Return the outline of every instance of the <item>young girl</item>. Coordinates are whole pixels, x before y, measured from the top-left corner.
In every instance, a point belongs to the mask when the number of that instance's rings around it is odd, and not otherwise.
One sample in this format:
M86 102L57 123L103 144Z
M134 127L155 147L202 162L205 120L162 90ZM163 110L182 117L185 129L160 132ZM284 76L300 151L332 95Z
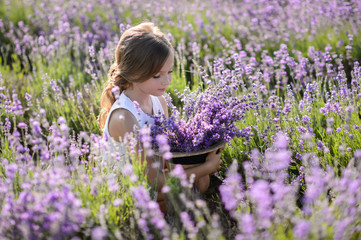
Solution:
M146 124L152 124L153 120L152 115L160 113L168 117L167 105L163 95L172 79L172 70L174 58L174 52L171 44L160 30L151 23L142 23L127 30L123 33L120 39L115 52L115 61L109 70L108 79L101 97L101 112L98 119L101 127L103 130L105 139L113 143L108 151L113 152L119 152L124 151L121 142L126 134L134 132L135 126L139 128ZM209 186L209 175L214 173L219 169L221 162L221 156L220 152L213 151L206 157L206 162L196 167L185 169L187 176L195 175L195 186L202 192L206 191ZM157 200L162 210L165 211L165 207L163 197L160 192L168 171L165 164L158 169L152 168L152 159L147 157L148 171L147 178L151 184L157 183L158 189L158 196ZM121 94L117 100L112 92L113 87L119 87ZM115 160L108 153L107 162L114 165ZM161 171L165 172L165 174L157 174Z

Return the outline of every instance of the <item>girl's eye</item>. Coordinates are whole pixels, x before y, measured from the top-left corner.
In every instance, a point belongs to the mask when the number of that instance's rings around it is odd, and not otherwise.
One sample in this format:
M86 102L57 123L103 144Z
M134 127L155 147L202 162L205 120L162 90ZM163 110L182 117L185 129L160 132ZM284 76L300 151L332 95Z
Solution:
M168 72L168 74L172 74L173 71L172 70Z
M161 78L160 77L160 75L157 75L152 77L155 79Z

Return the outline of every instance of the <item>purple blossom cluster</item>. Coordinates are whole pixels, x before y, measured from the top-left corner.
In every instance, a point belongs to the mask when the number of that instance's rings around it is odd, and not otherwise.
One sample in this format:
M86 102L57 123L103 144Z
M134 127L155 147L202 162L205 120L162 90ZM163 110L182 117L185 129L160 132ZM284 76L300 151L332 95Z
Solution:
M149 193L143 186L138 186L131 189L135 200L135 204L137 208L139 216L137 219L137 223L140 230L144 235L144 238L149 239L170 239L170 229L168 224L164 218L163 214L160 210L159 206L156 201L151 200Z
M61 117L50 125L45 116L45 109L33 113L34 118L30 118L29 124L22 122L16 123L16 118L6 120L2 125L0 161L0 239L43 239L48 238L53 239L70 238L82 232L87 223L90 213L89 208L84 207L84 200L79 192L83 183L86 189L90 188L90 194L98 194L97 190L103 181L91 181L84 170L90 161L101 160L101 148L107 148L106 144L101 142L101 136L92 135L82 132L75 136L71 135L65 118ZM100 172L99 168L94 169L93 173ZM92 176L95 180L100 178ZM109 190L114 192L114 187Z
M181 115L174 107L172 114L169 118L159 115L155 117L154 123L151 127L151 133L154 139L159 135L164 135L168 137L169 144L172 152L189 152L206 149L217 143L230 141L233 137L237 137L241 136L241 132L237 127L236 123L244 118L244 114L249 108L248 103L242 98L234 95L238 88L236 80L224 77L217 83L211 83L203 92L199 89L195 91L191 91L187 89L180 95L180 99L183 103L183 110Z
M19 175L25 175L24 168L13 163L6 166L6 183L1 180L0 185L2 190L0 193L0 199L2 203L2 207L0 213L0 237L6 239L32 239L57 238L70 237L79 232L84 224L89 214L88 210L82 207L82 200L77 197L72 191L72 187L65 181L70 175L63 170L52 169L48 171L39 171L37 170L33 172L33 178L25 178L19 181ZM17 186L23 190L19 192L11 186Z
M288 232L279 232L272 227L278 225L293 232L293 236L299 239L323 238L346 239L357 239L361 233L359 219L361 213L360 208L361 180L359 175L360 167L359 159L355 156L347 167L342 172L340 177L331 167L327 167L326 171L320 167L320 159L311 153L302 157L303 166L299 169L307 186L302 197L299 192L300 182L288 174L290 159L287 136L280 133L272 146L265 154L261 154L258 150L254 150L249 161L243 163L243 175L239 174L239 165L235 160L228 170L227 176L219 189L225 208L229 212L231 217L237 221L237 233L235 233L237 239L277 239ZM275 161L286 163L276 168L272 166Z

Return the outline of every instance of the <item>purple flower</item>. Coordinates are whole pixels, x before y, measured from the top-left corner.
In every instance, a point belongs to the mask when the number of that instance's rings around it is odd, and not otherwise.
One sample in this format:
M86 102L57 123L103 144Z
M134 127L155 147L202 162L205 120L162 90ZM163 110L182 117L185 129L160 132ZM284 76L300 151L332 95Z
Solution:
M57 124L66 124L66 119L65 118L61 116L62 117L59 117L57 122L59 123Z
M120 95L120 88L118 86L114 86L111 90L111 91L113 94L116 100L117 99L118 99Z
M15 163L11 163L11 164L5 166L5 174L6 178L10 180L14 179L16 173L18 169L18 167Z
M166 222L164 218L163 214L160 210L158 203L150 199L149 192L142 186L135 187L131 187L132 194L135 200L135 204L140 211L142 216L136 220L141 230L147 234L148 238L153 238L153 233L158 232L165 238L169 233L169 227Z
M108 233L107 229L106 229L102 227L98 226L94 228L93 227L91 234L91 238L97 240L101 240L105 239Z
M358 149L354 151L354 157L357 159L361 159L361 149Z
M274 147L275 145L278 149L283 150L288 148L288 143L290 140L290 139L287 135L282 133L278 133L276 136L276 139L274 143Z
M287 151L281 150L282 151L274 152L270 151L265 153L265 156L267 160L267 164L266 166L268 170L273 171L277 171L286 169L289 165L291 161L291 157L292 155L291 151Z
M44 36L40 35L38 39L38 44L40 45L44 45L45 41Z
M152 133L153 141L156 141L156 135L165 135L169 138L170 152L190 152L205 149L219 142L227 142L234 137L241 136L241 131L237 128L236 123L242 119L245 111L249 110L249 104L240 97L234 97L231 92L238 87L232 87L236 83L227 79L223 79L217 84L211 83L209 87L202 92L199 90L192 92L186 88L181 96L181 101L184 102L182 116L175 108L169 119L162 116L156 116L152 128Z
M307 129L302 126L298 126L297 128L299 132L304 133L308 132L307 131Z
M139 132L141 141L143 145L144 149L146 149L148 151L150 150L152 142L152 137L150 136L151 132L150 128L149 127L145 125ZM147 153L148 155L148 152Z
M270 194L270 188L268 183L264 180L257 180L253 185L251 189L250 190L250 198L254 201L255 205L255 210L261 222L260 225L265 228L270 227L271 223L271 218L273 217L272 202L273 202L272 198Z
M89 46L88 51L89 51L89 55L92 57L96 56L95 55L95 51L94 46Z
M18 122L18 127L21 128L26 128L27 126L25 123L21 122L19 124Z
M198 229L194 224L187 212L181 212L180 214L180 218L183 226L187 232L188 234L188 238L192 239L197 235Z
M246 235L251 236L256 230L256 225L254 219L252 215L248 213L244 213L246 214L242 214L241 223L242 228L242 232Z
M306 125L308 125L310 120L310 119L311 118L306 115L305 114L302 118L302 122Z
M30 107L32 107L33 106L31 102L31 100L32 96L30 94L26 93L25 94L25 98L27 102L27 106Z
M121 205L123 202L123 200L119 198L115 199L113 202L113 206L117 207Z
M181 181L181 185L184 187L187 187L189 183L188 182L187 176L185 172L183 167L179 164L176 164L175 166L170 173L170 175L177 178Z
M156 141L159 147L159 151L163 154L163 158L166 160L170 160L172 157L172 153L170 151L170 146L168 144L168 140L166 135L161 134L156 136Z
M227 176L223 183L219 188L221 199L224 205L226 210L230 212L231 216L235 216L237 208L241 205L244 200L244 191L243 186L241 180L242 180L241 175L237 172L238 166L237 162L235 160L230 167L228 173L227 171Z
M301 240L305 240L308 239L309 231L311 227L310 223L309 222L305 220L300 220L295 226L293 231L295 236L296 237Z
M30 234L29 237L35 239L40 239L46 237L55 238L62 236L67 238L80 231L81 227L85 222L89 212L81 207L82 203L68 187L64 180L68 177L66 172L62 170L55 170L51 171L34 172L33 181L29 183L23 183L23 191L19 192L18 197L16 197L12 194L8 194L4 200L2 210L0 213L0 222L1 236L13 236L14 233L18 237L27 238L27 234ZM23 231L24 228L33 230L28 233Z

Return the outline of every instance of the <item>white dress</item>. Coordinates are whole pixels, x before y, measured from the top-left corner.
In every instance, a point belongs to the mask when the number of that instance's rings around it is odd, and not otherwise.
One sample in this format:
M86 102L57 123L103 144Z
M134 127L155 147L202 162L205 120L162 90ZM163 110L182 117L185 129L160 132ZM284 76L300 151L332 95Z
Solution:
M126 156L126 150L124 145L122 142L116 141L110 136L108 126L110 117L113 111L117 109L122 108L127 110L132 113L134 117L138 120L139 126L141 129L146 124L150 125L154 123L154 118L150 115L144 112L139 108L137 108L133 101L130 99L122 91L122 93L112 106L109 112L104 129L103 137L104 141L108 142L108 148L103 151L103 164L107 165L107 169L122 170L124 166L127 161ZM157 96L151 96L153 108L153 114L164 114L163 108Z

